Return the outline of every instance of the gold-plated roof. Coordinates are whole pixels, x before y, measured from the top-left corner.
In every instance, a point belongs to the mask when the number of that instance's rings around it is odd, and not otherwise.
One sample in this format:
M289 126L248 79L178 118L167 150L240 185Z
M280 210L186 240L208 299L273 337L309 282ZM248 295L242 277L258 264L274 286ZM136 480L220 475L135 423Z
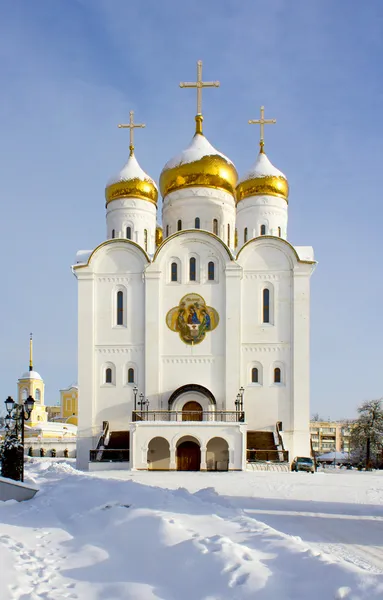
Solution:
M196 119L197 125L197 129L191 143L187 149L166 164L160 176L160 190L163 197L174 191L193 186L214 188L223 190L235 196L235 188L238 176L234 164L224 155L216 150L208 141L202 133L202 115L197 115Z
M238 183L236 190L236 199L237 203L248 197L266 195L279 197L288 201L289 188L287 179L283 173L273 166L266 155L263 151L263 147L261 144L261 150L254 165Z
M105 190L106 204L112 201L118 199L131 197L146 200L156 205L158 198L158 190L155 183L142 169L138 163L136 158L132 152L126 164L116 177L112 178L108 183Z

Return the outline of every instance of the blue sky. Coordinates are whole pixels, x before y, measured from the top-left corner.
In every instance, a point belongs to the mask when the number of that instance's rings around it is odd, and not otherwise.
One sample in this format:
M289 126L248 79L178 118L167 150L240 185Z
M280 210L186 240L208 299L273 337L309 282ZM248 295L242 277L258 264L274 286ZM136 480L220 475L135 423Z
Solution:
M167 160L186 146L194 133L195 93L178 89L179 80L194 80L196 59L204 60L204 79L221 80L220 90L207 90L204 96L205 133L211 142L234 161L240 174L251 165L257 154L258 129L247 125L248 118L258 118L260 104L265 104L267 118L277 118L277 125L266 129L266 150L271 161L287 175L290 183L289 239L295 245L313 245L319 263L312 279L312 411L331 418L352 417L359 402L382 396L382 273L381 222L383 215L381 182L383 147L383 6L381 0L360 1L212 0L189 3L176 1L76 0L16 0L0 3L0 159L2 284L0 298L0 399L15 393L17 379L28 366L28 334L35 332L35 365L46 381L46 403L57 403L60 389L77 379L76 282L70 270L77 250L96 247L105 237L104 185L107 179L121 167L128 155L128 134L116 128L134 108L137 120L148 125L136 135L137 156L144 169L156 179Z

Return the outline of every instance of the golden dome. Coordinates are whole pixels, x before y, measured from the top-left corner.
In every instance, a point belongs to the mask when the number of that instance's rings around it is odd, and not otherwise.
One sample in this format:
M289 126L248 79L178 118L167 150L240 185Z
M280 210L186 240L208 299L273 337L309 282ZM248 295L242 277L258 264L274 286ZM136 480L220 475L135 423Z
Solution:
M272 165L262 148L254 165L238 183L236 190L236 197L237 203L246 198L253 196L260 196L267 195L280 197L288 201L289 188L287 179L284 174Z
M163 230L161 226L157 225L156 228L155 243L156 241L156 248L162 244L163 238Z
M160 189L163 197L174 191L194 186L214 188L223 190L235 196L235 188L238 176L234 164L225 156L214 148L208 141L202 133L202 129L201 125L202 119L202 115L197 115L196 119L197 123L197 131L192 140L191 144L181 153L168 162L162 171L160 178Z
M105 190L106 204L114 200L124 198L139 198L151 202L156 205L158 197L158 189L155 183L142 169L132 151L127 162L120 172L116 176L109 180Z

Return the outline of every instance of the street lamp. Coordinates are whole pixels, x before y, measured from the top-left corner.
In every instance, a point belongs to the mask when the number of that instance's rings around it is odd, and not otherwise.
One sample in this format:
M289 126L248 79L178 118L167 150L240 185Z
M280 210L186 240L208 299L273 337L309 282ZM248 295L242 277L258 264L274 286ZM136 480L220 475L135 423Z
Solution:
M15 479L24 480L24 422L29 419L34 406L34 400L32 396L28 397L23 404L16 403L9 395L5 402L6 409L8 413L5 418L7 432L4 444L5 447L2 468L3 476L8 467L11 478ZM16 461L14 452L18 447L19 434L21 433L21 448L16 453ZM12 439L16 441L16 445L12 445ZM12 420L16 426L11 428ZM10 443L7 448L7 441ZM8 461L7 459L8 452Z
M243 411L243 401L244 391L245 391L243 387L242 385L239 391L241 400L241 405L240 409L242 413Z
M238 413L240 409L241 402L241 398L240 393L238 393L235 402L236 412Z
M137 409L137 397L138 389L136 385L133 387L134 399L134 411L138 410Z

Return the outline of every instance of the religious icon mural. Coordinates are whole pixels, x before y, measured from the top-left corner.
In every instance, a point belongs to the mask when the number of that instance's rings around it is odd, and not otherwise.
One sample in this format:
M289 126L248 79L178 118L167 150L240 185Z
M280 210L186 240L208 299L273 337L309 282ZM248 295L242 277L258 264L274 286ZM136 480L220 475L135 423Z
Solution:
M219 322L219 315L215 309L206 305L205 300L199 294L191 293L184 296L177 307L172 308L166 315L166 321L167 325L171 330L179 333L181 339L187 344L191 345L200 343L205 339L206 333L214 330L217 326Z

